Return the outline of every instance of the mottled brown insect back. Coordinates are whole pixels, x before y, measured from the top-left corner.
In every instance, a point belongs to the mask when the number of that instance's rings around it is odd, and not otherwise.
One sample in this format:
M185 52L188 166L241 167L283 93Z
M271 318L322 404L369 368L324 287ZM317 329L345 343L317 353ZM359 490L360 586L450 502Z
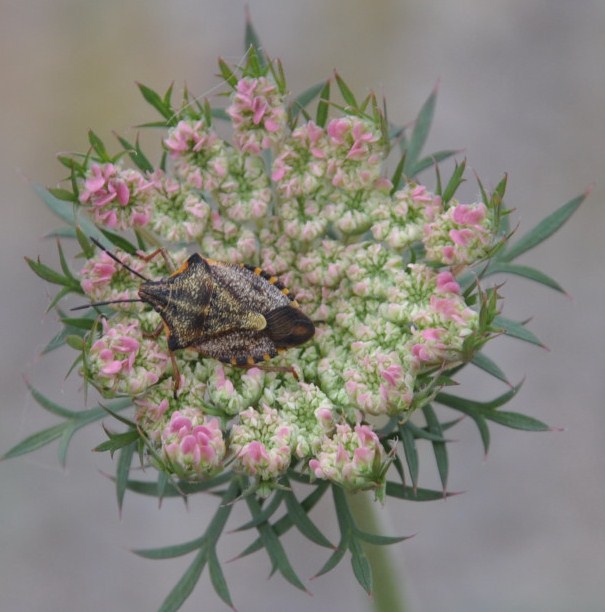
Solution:
M266 273L260 268L203 258L198 254L191 255L185 263L168 277L158 280L149 280L122 262L92 237L91 241L133 274L143 280L138 291L139 300L126 299L93 303L88 306L102 305L119 302L141 301L150 304L162 318L166 330L175 383L175 394L181 381L173 351L191 347L204 355L235 366L246 367L269 360L283 350L300 345L312 338L315 332L314 324L300 309L298 304L277 278ZM167 259L164 249L159 249L144 259L149 260L160 253Z
M152 305L164 321L168 331L168 346L171 351L191 347L205 355L233 365L246 366L268 360L284 349L302 344L314 336L315 328L312 322L299 308L297 303L278 280L257 268L202 258L199 254L193 254L181 268L165 279L144 282L139 289L139 299Z

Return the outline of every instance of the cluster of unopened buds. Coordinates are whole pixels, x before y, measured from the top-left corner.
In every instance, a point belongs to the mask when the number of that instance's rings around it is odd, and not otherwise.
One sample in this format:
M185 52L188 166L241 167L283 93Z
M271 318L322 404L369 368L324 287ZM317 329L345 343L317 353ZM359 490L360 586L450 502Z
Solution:
M36 402L63 421L27 437L3 456L20 456L58 439L62 460L75 430L103 419L106 438L94 450L118 454L115 487L120 506L127 490L161 498L207 492L220 501L201 535L186 543L138 552L156 560L195 552L192 564L167 598L162 609L178 609L207 565L214 590L227 605L233 606L216 547L236 500L241 499L252 517L241 528L258 534L240 557L266 548L273 569L298 588L306 589L292 568L280 537L293 528L332 553L317 574L327 573L349 552L355 577L369 594L375 588L363 544L384 545L405 539L366 532L350 504L350 494L368 491L377 500L431 501L448 496L450 430L459 420L451 412L471 418L488 452L491 423L526 431L548 431L548 425L531 416L501 409L519 390L482 348L501 333L538 346L542 343L524 324L504 316L501 290L492 275L516 275L563 293L562 287L546 273L515 260L547 239L568 220L587 194L572 199L517 239L505 204L506 176L489 192L478 179L478 201L456 199L467 164L454 161L455 150L422 153L435 106L435 92L428 97L415 122L402 129L391 124L373 93L359 101L338 73L294 97L288 91L281 63L268 59L249 23L246 58L236 68L219 59L225 105L190 98L186 89L180 107L172 105L172 86L162 95L140 84L141 93L162 119L146 125L163 128L159 161L153 164L138 144L118 135L121 150L112 156L97 134L89 131L90 151L58 158L70 173L66 183L38 193L66 225L57 232L60 269L26 257L36 275L60 288L50 302L64 326L43 352L67 345L78 352L71 368L103 397L97 405L73 411L31 387ZM483 402L450 392L467 364L507 386L504 393ZM332 496L340 537L336 545L312 520L311 513L327 491ZM419 487L422 444L432 448L441 489ZM62 238L79 245L74 272ZM435 188L418 179L428 169L435 174ZM142 480L132 473L137 462L148 468Z
M161 169L126 167L122 160L103 160L90 156L82 167L78 199L101 229L134 230L167 247L174 267L186 260L185 244L218 261L253 264L282 281L317 327L314 339L274 360L278 367L232 368L202 357L189 350L175 352L172 366L163 335L148 337L161 321L157 314L137 304L114 304L115 315L105 319L84 351L83 375L105 395L130 395L138 407L136 421L149 440L155 465L186 480L205 478L228 466L256 482L259 494L268 494L295 461L314 478L330 480L352 490L382 489L391 454L371 426L373 416L389 416L402 421L434 397L438 373L463 361L464 343L483 341L477 304L471 307L453 272L486 258L496 242L494 212L483 202L465 204L450 198L447 202L420 183L409 181L396 190L383 171L388 150L382 114L346 110L320 124L310 119L289 123L285 89L269 73L262 75L243 74L232 84L231 100L224 112L232 127L231 144L216 133L209 114L186 107L162 141L170 162ZM140 280L100 249L81 268L81 287L93 302L135 298ZM116 258L147 278L165 277L172 269L162 258L116 250ZM175 364L179 370L180 390L175 396L170 379Z

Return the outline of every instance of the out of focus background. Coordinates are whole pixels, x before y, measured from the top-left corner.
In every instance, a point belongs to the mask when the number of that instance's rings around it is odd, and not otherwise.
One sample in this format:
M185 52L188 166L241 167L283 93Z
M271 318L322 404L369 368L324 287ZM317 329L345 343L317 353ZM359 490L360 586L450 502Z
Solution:
M523 411L565 431L533 434L494 428L490 453L486 459L472 422L456 428L457 443L450 445L450 489L466 494L428 504L389 501L380 513L386 532L417 535L389 551L413 612L603 610L605 595L605 417L603 237L605 230L605 3L600 0L377 0L250 1L253 20L269 55L283 59L292 92L297 92L338 70L357 93L373 90L387 97L390 119L401 124L411 120L438 81L440 97L428 150L457 147L488 188L509 173L508 205L515 208L522 233L554 209L592 185L592 195L562 232L524 259L560 280L570 298L520 280L509 280L503 290L509 317L534 318L530 326L551 350L547 351L502 338L489 351L514 381L527 380L509 409ZM59 328L54 314L44 314L54 290L35 278L23 261L24 254L56 263L56 246L43 236L60 224L35 197L31 184L56 185L65 175L54 154L86 149L89 127L110 142L113 130L134 139L133 125L156 118L137 92L136 80L163 91L171 82L202 95L216 84L216 56L236 61L243 52L244 4L241 0L105 0L0 0L0 172L1 224L0 454L53 419L38 408L26 389L24 377L56 401L77 409L84 404L76 375L64 381L71 354L67 351L41 360L38 353ZM128 495L120 518L111 482L101 473L112 471L108 458L89 452L104 436L98 424L76 436L65 470L57 466L55 447L0 465L0 609L8 611L155 610L191 560L156 562L136 558L129 549L179 543L199 536L215 507L213 499L194 499L189 507L168 499L159 510L152 499ZM308 583L312 596L297 591L278 576L267 582L271 563L259 554L224 566L236 605L241 611L298 610L365 611L372 607L344 561L336 571ZM328 555L292 534L285 538L295 568L305 579L318 571ZM224 610L205 575L183 610ZM232 558L250 540L236 533L223 539L222 560ZM430 449L425 450L421 485L437 486ZM325 505L312 515L334 538L332 511ZM471 392L485 400L505 389L481 380ZM471 178L462 193L473 199L479 191ZM235 507L233 527L244 521L244 508Z

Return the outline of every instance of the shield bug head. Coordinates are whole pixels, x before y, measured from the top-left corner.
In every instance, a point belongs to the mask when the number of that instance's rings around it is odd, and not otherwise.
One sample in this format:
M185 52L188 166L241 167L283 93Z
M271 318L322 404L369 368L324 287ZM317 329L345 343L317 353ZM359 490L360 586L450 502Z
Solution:
M143 281L138 290L138 298L99 302L77 308L125 302L147 302L162 318L167 338L175 379L175 393L179 385L179 376L173 351L192 347L202 355L214 358L234 366L247 367L269 360L283 350L300 345L312 338L315 332L315 325L302 311L285 286L275 277L264 272L261 268L238 264L233 264L205 258L196 253L190 256L183 265L167 277L157 280L148 279L125 264L93 238L95 244L126 269ZM165 252L161 248L145 259L161 254L167 259Z

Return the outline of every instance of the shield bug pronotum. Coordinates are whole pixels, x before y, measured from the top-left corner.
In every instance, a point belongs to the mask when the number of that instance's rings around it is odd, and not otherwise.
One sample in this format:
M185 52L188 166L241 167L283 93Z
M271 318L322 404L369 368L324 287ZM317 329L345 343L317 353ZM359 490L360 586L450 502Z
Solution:
M150 280L128 266L92 237L92 242L123 267L143 281L138 290L138 298L99 302L77 307L72 310L127 301L138 301L150 304L162 318L174 372L175 394L179 387L180 379L173 351L186 348L196 349L201 354L234 366L247 367L269 360L283 350L300 345L312 338L315 332L315 325L300 309L299 305L277 278L266 273L261 268L240 264L233 264L202 257L197 253L190 256L184 264L166 278ZM164 249L159 249L145 258L149 259L160 253L169 261Z

